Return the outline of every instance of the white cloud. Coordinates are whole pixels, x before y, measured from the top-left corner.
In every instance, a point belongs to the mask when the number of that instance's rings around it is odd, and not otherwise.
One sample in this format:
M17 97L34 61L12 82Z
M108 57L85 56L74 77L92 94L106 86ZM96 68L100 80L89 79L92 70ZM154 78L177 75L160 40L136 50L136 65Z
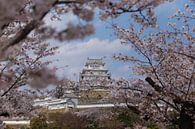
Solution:
M82 69L88 57L91 58L100 58L107 57L104 59L106 63L109 64L109 68L108 67L108 65L106 65L108 69L110 69L111 70L110 72L117 76L117 73L115 72L120 72L116 69L121 69L118 67L124 67L123 65L119 66L118 64L115 68L115 63L110 62L114 60L110 59L112 58L113 54L121 52L122 53L129 50L131 48L130 47L122 45L121 45L119 40L112 40L114 41L106 40L102 40L95 38L93 38L88 41L84 42L73 42L65 44L58 49L59 53L54 56L53 58L60 60L58 62L54 62L53 65L60 68L60 67L63 68L58 70L58 74L61 76L67 76L72 79L78 79L78 75L79 73ZM67 67L63 67L67 65L69 66Z

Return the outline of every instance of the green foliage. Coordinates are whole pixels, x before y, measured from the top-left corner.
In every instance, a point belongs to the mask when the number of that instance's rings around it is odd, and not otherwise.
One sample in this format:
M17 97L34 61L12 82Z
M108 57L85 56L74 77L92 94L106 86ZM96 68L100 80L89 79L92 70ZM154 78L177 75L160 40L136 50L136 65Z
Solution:
M168 129L178 129L178 125L174 124L170 124L172 125L168 125L167 128Z
M30 129L90 129L86 127L89 125L87 119L78 116L70 112L63 113L57 112L55 113L51 113L47 114L47 116L43 114L41 114L37 117L31 120L30 127ZM94 127L93 129L95 129Z
M106 109L108 110L99 109L93 117L89 117L77 115L73 112L56 112L41 114L33 119L31 121L30 125L30 129L124 129L125 127L129 127L133 128L137 125L141 125L147 127L147 129L160 129L157 125L151 122L146 122L141 120L139 116L131 111L123 108L124 109Z
M23 125L6 125L6 128L4 129L31 129L27 126ZM0 127L0 129L1 129L1 128Z
M87 119L83 117L78 116L72 113L72 112L61 113L57 112L59 113L52 113L48 115L49 119L49 121L53 121L50 123L49 122L49 126L53 128L51 129L85 129L87 127L88 123Z
M14 129L12 127L8 126L7 125L5 129Z
M161 129L159 127L153 126L149 126L151 127L147 127L147 129Z
M43 114L39 114L39 116L32 119L30 123L30 129L50 129L48 127L47 120L46 116Z
M31 129L29 127L23 126L19 129Z
M118 120L120 120L125 126L126 127L133 127L136 122L137 124L140 120L138 115L128 110L124 110L126 111L122 111L118 116Z
M151 122L147 122L147 129L160 129L155 123Z

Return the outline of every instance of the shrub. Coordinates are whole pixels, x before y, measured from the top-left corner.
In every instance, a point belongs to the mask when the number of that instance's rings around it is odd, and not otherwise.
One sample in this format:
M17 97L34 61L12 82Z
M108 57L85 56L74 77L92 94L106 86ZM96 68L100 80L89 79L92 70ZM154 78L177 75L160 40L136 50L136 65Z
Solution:
M87 128L88 124L89 124L86 118L78 116L71 112L61 113L57 112L59 113L50 113L48 116L49 122L50 120L49 126L53 128L51 129L83 129Z
M39 115L31 120L30 125L30 129L49 129L47 123L47 119L45 115L43 114L39 114Z
M118 120L121 120L119 121L123 123L125 127L133 127L135 124L140 122L139 116L138 115L134 113L129 110L122 109L124 110L120 111L118 117L117 115Z

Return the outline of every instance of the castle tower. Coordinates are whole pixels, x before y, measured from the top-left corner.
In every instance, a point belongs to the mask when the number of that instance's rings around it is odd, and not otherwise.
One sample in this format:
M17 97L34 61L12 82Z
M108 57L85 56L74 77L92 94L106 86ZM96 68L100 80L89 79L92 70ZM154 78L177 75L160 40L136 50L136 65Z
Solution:
M92 59L88 58L86 63L85 66L80 74L79 80L80 86L80 87L85 89L90 88L104 88L108 87L109 83L110 85L111 79L111 75L105 67L105 63L104 63L102 58L100 59Z

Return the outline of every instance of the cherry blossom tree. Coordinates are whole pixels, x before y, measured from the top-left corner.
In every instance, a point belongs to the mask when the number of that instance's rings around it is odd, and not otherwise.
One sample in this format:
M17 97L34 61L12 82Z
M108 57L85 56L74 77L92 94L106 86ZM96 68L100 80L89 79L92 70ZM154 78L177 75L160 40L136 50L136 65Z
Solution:
M56 82L56 77L52 74L56 71L47 68L48 61L44 62L43 58L54 54L54 51L58 48L50 46L47 41L50 39L53 39L61 41L67 41L77 39L82 39L87 36L93 33L94 31L93 25L91 24L96 8L99 8L101 13L101 19L104 20L110 17L115 18L125 13L129 13L135 20L135 22L141 23L143 27L150 26L155 26L156 20L154 16L153 9L164 2L163 0L155 1L157 0L134 0L130 1L124 0L119 1L111 0L18 0L13 1L1 0L0 3L0 73L0 85L1 95L0 99L5 98L3 102L1 102L5 104L5 102L15 90L22 86L27 85L42 87ZM50 26L46 25L46 21L43 19L50 14L52 20L59 20L63 23L63 19L60 19L60 15L66 14L70 12L75 15L82 21L77 24L69 23L66 27L61 29L60 31ZM0 105L2 110L3 105Z
M174 23L169 23L168 26L169 29L165 30L161 30L159 29L153 33L146 36L141 36L145 34L141 31L137 30L132 26L127 29L122 28L114 24L113 27L117 33L117 36L121 39L121 43L125 45L131 45L137 54L132 56L128 55L119 54L114 56L115 59L126 62L131 62L132 64L130 67L133 72L141 78L133 78L129 80L120 80L117 84L123 88L119 89L129 108L134 110L137 113L142 115L145 120L152 120L160 124L164 129L166 125L172 124L177 126L174 128L187 129L193 129L194 125L195 97L195 80L195 48L194 25L193 23L195 19L194 14L195 10L188 5L185 5L185 9L184 13L178 10L171 18L177 20L177 25ZM191 3L194 4L194 1Z
M98 7L102 10L101 18L104 19L110 17L114 18L124 13L134 13L133 16L138 23L142 23L145 26L150 25L154 25L156 20L153 14L153 8L164 2L165 1L159 1L153 0L151 1L147 0L143 0L139 1L139 0L130 1L124 0L117 2L113 0L84 0L86 1L80 0L28 0L10 1L2 0L0 4L1 11L0 9L1 14L0 18L1 20L0 24L1 48L1 58L5 58L6 54L6 51L14 46L22 43L26 39L28 39L30 33L33 31L39 32L43 38L56 38L60 40L68 40L82 38L93 33L94 31L93 26L89 23L93 18L94 13L94 9ZM69 23L68 27L58 31L51 27L45 25L44 20L45 16L49 14L53 10L53 19L59 19L59 15L65 14L71 12L77 16L85 22L85 24L80 24L76 25Z
M15 117L16 119L21 117L25 117L28 118L33 116L35 112L35 108L33 106L33 96L30 95L26 92L22 91L12 90L6 95L8 96L1 97L1 99L0 101L2 105L0 107L0 117L6 118L5 117L11 118L10 117L14 118Z
M0 110L0 116L11 117L16 116L20 116L19 114L27 116L30 115L30 112L33 111L32 100L33 96L23 91L18 91L19 88L23 86L28 86L28 85L34 88L43 88L50 84L57 82L57 79L54 74L54 71L49 69L46 67L48 63L51 63L48 61L42 61L41 59L47 56L55 54L54 53L56 48L52 47L48 49L48 43L47 45L44 41L43 43L39 43L40 39L34 39L22 45L22 49L18 49L11 52L13 53L8 57L6 61L4 61L0 62L1 69L0 78L0 97L1 101ZM28 44L30 43L31 45Z
M133 16L137 22L141 23L145 26L155 24L154 16L152 12L153 8L164 2L162 1L141 1L137 0L129 2L125 0L119 1L118 2L110 0L87 0L85 1L79 0L29 0L9 1L3 0L0 3L0 20L0 40L1 48L0 46L1 74L1 87L5 86L10 85L7 90L2 96L3 96L11 90L20 80L20 84L16 85L22 85L28 82L32 85L36 82L41 82L41 80L46 80L47 77L51 78L52 75L44 74L45 79L41 79L38 77L36 77L36 81L28 78L24 76L28 70L28 75L34 76L35 80L34 72L39 73L39 77L41 74L41 72L47 72L45 65L41 65L39 60L43 57L53 54L54 48L49 48L48 43L42 43L49 39L56 39L62 41L66 40L81 39L88 35L92 34L94 31L93 27L90 22L93 18L95 8L101 9L101 18L104 19L110 17L114 18L124 13L136 13ZM65 13L71 12L83 21L82 23L76 24L69 23L67 27L62 29L61 31L57 31L56 29L46 25L44 19L47 15L51 15L51 19L55 19L60 20L60 15L67 14ZM36 58L32 59L29 55L30 51L34 51ZM45 67L41 71L40 66ZM138 21L141 17L142 21ZM15 72L17 74L15 77ZM15 79L15 82L12 81Z

